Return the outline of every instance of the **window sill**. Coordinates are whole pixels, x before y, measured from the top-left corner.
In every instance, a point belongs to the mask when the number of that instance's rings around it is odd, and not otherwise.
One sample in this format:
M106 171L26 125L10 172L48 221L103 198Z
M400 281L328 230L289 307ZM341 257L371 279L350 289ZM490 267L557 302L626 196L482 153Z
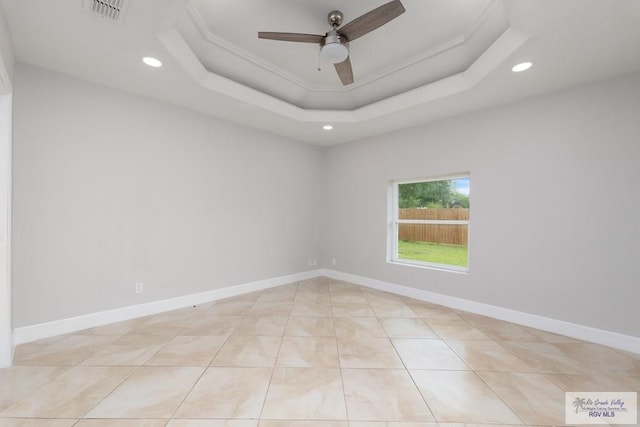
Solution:
M447 272L461 274L469 274L469 267L461 267L451 266L440 264L431 264L419 262L413 262L406 260L389 260L388 263L390 264L417 268Z

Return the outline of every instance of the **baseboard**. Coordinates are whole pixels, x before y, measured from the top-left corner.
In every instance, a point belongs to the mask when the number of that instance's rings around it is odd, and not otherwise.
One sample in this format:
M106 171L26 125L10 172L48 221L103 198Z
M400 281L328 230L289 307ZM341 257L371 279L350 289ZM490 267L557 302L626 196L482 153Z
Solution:
M210 291L106 311L34 325L14 329L14 345L16 345L54 336L75 332L85 329L182 308L279 286L290 283L322 276L345 281L367 287L486 316L611 347L640 354L640 338L550 318L456 297L445 295L329 269L320 269L223 288Z
M7 332L4 329L0 335L0 369L10 366L13 356L13 338L12 331L8 328Z
M14 328L14 344L17 345L41 339L74 332L90 328L178 309L261 290L279 286L294 282L321 276L320 270L314 270L305 272L233 286L213 290L205 292L115 309L33 325L18 328Z
M324 276L404 296L498 319L562 335L627 351L640 354L640 338L546 317L456 297L449 296L360 276L327 269L319 272Z

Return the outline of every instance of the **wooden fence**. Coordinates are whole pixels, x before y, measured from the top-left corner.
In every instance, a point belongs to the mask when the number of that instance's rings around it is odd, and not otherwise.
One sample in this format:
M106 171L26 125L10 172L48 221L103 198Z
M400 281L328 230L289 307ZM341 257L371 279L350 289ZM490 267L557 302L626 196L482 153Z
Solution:
M399 224L398 236L399 240L417 241L449 244L466 245L468 241L468 225L462 224ZM399 219L434 220L459 220L468 221L469 217L469 209L457 208L445 209L447 208L435 209L399 209Z

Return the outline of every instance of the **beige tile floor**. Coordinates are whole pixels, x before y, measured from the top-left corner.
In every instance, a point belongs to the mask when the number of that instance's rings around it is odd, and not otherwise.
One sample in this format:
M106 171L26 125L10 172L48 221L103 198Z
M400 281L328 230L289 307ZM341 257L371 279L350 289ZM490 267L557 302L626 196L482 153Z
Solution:
M640 356L585 342L325 278L317 278L264 291L25 344L17 348L13 367L0 370L0 426L85 427L207 427L399 427L558 426L564 423L564 391L640 391Z

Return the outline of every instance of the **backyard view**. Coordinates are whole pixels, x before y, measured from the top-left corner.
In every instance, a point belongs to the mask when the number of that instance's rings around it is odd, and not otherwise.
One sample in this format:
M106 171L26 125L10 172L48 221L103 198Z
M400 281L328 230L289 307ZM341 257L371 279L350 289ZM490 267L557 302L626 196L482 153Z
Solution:
M469 178L398 184L398 232L397 259L407 260L460 267L468 267L468 231L469 209Z
M402 259L406 259L434 263L466 267L468 264L468 246L464 245L455 245L441 244L429 242L424 242L400 240L398 246L398 257Z

